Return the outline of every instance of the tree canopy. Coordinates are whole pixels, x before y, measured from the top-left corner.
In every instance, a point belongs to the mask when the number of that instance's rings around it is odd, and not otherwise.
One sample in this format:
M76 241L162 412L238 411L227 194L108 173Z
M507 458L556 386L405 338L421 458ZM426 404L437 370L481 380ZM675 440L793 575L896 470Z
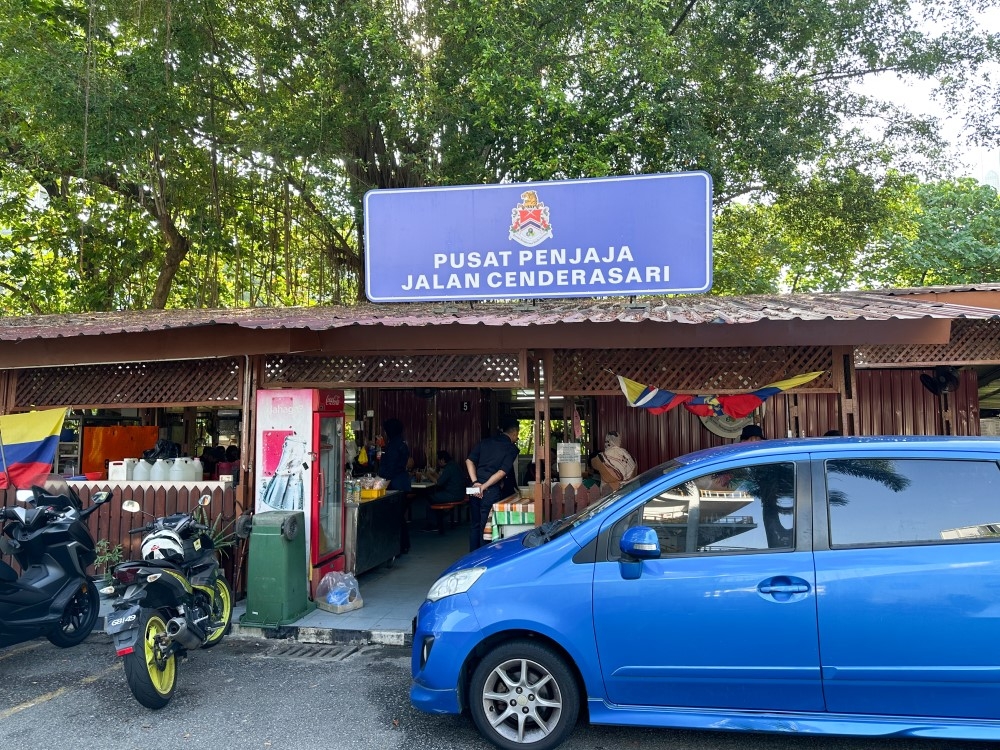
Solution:
M354 301L364 287L362 196L370 189L704 170L712 174L717 208L717 290L822 289L845 283L860 251L879 254L880 284L910 279L890 255L901 243L930 236L906 211L924 200L912 176L941 162L936 124L861 94L855 84L878 72L940 79L945 97L971 92L976 131L988 137L994 91L979 71L996 58L998 42L976 26L980 0L953 0L924 4L903 0L589 0L458 0L226 1L0 0L0 314L133 308L307 304Z

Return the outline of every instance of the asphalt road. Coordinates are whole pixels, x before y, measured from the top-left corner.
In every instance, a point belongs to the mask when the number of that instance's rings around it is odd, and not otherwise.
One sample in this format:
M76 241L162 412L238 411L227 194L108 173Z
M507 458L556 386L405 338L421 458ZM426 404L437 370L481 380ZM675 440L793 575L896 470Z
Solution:
M306 647L287 642L229 638L212 650L195 652L180 667L178 691L170 705L154 713L133 700L107 636L97 633L76 649L60 650L41 640L0 651L0 747L41 749L93 747L126 750L209 748L216 750L267 748L278 750L389 750L396 748L487 750L494 747L481 739L467 717L437 717L419 713L409 706L409 649L384 646ZM564 746L565 750L789 750L983 750L988 744L913 740L860 740L579 726Z

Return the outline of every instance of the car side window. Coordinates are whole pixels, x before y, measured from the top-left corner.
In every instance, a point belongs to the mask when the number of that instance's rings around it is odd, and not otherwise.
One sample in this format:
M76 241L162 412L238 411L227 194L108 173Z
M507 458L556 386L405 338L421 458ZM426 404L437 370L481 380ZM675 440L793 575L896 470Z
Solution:
M616 523L610 536L608 553L611 560L620 558L619 541L628 528L641 525L653 528L658 536L662 555L713 555L726 553L790 550L794 545L795 465L791 462L740 467L706 475L673 487L652 497L638 509Z
M826 477L831 547L935 543L942 544L971 539L1000 539L1000 466L994 461L905 459L851 459L826 461Z

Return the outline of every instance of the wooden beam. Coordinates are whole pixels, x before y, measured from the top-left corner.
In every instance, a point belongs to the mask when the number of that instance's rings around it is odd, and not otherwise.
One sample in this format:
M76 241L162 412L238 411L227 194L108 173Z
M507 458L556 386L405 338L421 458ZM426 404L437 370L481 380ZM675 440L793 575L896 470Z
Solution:
M646 321L637 323L580 323L525 327L466 325L451 324L427 329L385 326L340 328L320 332L322 353L386 352L403 350L418 351L438 351L445 340L449 349L483 351L496 351L526 348L577 349L645 349L656 348L774 346L778 341L783 346L815 345L850 346L865 344L945 344L950 340L951 319L919 319L879 321L767 321L743 325L660 323Z
M517 327L449 324L438 326L350 326L322 331L249 329L233 325L201 326L140 333L96 335L0 342L0 362L10 369L67 365L194 359L276 353L322 354L401 351L414 352L439 352L445 342L448 349L484 352L529 348L552 349L658 348L771 346L780 341L782 346L811 345L852 346L867 344L946 344L950 341L951 319L918 319L878 321L765 321L748 324L696 324L644 322L634 323L560 323L551 325Z

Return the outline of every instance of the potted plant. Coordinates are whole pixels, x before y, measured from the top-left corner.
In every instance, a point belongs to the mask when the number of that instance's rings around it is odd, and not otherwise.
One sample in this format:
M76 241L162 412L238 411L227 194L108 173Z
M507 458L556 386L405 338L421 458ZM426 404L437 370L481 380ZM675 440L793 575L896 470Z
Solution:
M95 582L103 583L104 588L112 583L112 574L114 567L124 559L123 554L124 550L122 545L118 544L112 547L110 542L106 539L102 539L97 542L95 547L96 557L94 565L96 574Z
M233 529L236 520L225 522L221 513L215 517L213 521L209 523L207 510L205 506L200 505L193 511L192 516L197 523L203 524L209 527L208 534L212 541L221 563L223 556L223 551L233 546L236 539L236 535Z

